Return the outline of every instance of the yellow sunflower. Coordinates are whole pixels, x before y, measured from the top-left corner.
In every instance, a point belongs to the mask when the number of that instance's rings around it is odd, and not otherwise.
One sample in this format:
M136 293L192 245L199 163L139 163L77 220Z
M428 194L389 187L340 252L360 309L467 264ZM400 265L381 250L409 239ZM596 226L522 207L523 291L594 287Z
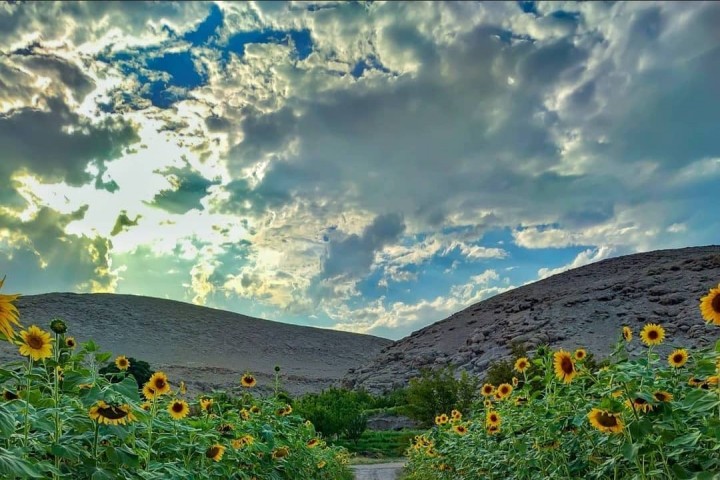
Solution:
M256 414L260 413L261 410L259 406L255 405L254 405L250 408L250 412L254 414Z
M15 392L10 391L8 390L4 390L2 396L4 400L9 401L15 400L19 398L19 395Z
M200 406L202 411L204 411L208 412L212 409L213 403L213 399L209 398L201 398L200 401Z
M637 411L641 412L646 413L653 410L653 406L646 400L639 397L637 397L632 400L626 400L625 405L629 408L633 408Z
M145 411L150 411L152 407L152 405L150 402L144 401L140 406L141 409Z
M179 388L179 392L181 395L185 395L187 393L187 389L186 385L184 381L181 381L180 384Z
M501 419L500 414L496 411L493 410L486 413L486 426L492 426L490 425L499 426L501 423Z
M670 366L675 368L679 368L685 365L689 357L688 352L684 349L675 349L668 357L668 362Z
M248 388L253 388L256 384L256 380L253 375L247 373L242 376L240 384L241 383L242 387Z
M466 434L468 430L467 429L464 425L460 424L457 424L452 427L455 432L456 433L462 436Z
M626 326L623 326L622 334L624 339L627 343L631 341L633 337L633 333L630 327Z
M481 394L486 397L488 397L494 394L495 392L495 387L491 384L489 384L485 383L481 388Z
M484 402L485 409L486 408L491 408L492 406L492 401L490 399L486 399Z
M180 420L186 417L189 413L190 409L188 403L184 400L175 399L168 405L167 410L172 418L176 420Z
M526 397L517 397L514 402L515 405L518 406L525 404L529 401L528 400Z
M462 419L462 413L459 411L455 409L454 408L451 412L451 419L454 421L458 421Z
M530 364L529 360L525 357L522 357L517 359L514 365L514 369L518 372L520 373L524 373L530 366Z
M306 442L307 447L310 448L314 448L320 444L320 443L319 439L315 438L312 438Z
M208 449L205 454L207 458L211 459L217 462L221 460L226 448L222 445L218 444L214 444Z
M663 327L659 325L650 323L645 325L642 330L640 334L641 340L646 346L651 346L660 345L664 340L665 335L665 331Z
M587 355L586 349L580 348L574 352L574 356L575 360L581 361L585 359Z
M163 372L159 371L153 374L149 380L148 383L155 392L155 396L161 396L169 393L171 388L166 375Z
M326 461L324 460L320 460L317 464L317 468L320 469L324 468L326 465Z
M148 400L153 400L159 396L156 392L154 388L151 386L149 381L144 384L142 392L144 397Z
M513 390L513 386L507 383L502 383L504 384L499 385L497 389L497 393L498 397L502 400L508 398L511 394Z
M655 391L653 395L657 402L669 402L673 400L674 396L670 393L666 391Z
M122 371L125 371L129 369L130 363L128 359L123 355L119 356L115 359L115 364L118 369Z
M272 458L275 459L280 459L284 458L288 456L290 452L288 447L281 447L274 449L272 453Z
M100 399L96 404L89 409L89 415L91 419L96 421L101 424L112 425L125 425L125 424L136 420L136 418L132 412L131 408L128 404L116 405L110 405Z
M517 387L519 383L519 379L516 377L512 377L511 384L512 382L513 387Z
M492 435L496 434L500 432L500 426L498 425L488 425L486 428L487 433L491 435Z
M66 337L65 340L65 346L71 349L74 349L76 346L76 341L74 337Z
M8 295L0 294L0 333L2 333L7 341L12 341L15 336L14 325L21 327L19 320L19 312L13 302L19 298L20 294L14 294ZM5 276L0 282L0 289L3 285L5 280Z
M701 298L700 308L703 319L708 323L720 326L720 283L717 288L712 288L707 295ZM0 316L2 311L1 304L0 305ZM2 286L1 281L0 286Z
M437 416L436 415L435 422L437 425L443 425L447 423L448 423L448 417L446 414L442 414Z
M623 432L624 424L619 415L608 411L595 408L592 408L588 415L588 420L592 426L601 432L606 433L618 433Z
M38 327L33 325L25 331L21 331L20 334L22 341L19 348L19 353L24 356L29 356L35 361L44 359L52 356L52 340L49 333L44 331Z
M565 383L570 383L577 374L574 362L569 352L560 349L559 351L555 352L553 361L554 365L555 374L557 378Z

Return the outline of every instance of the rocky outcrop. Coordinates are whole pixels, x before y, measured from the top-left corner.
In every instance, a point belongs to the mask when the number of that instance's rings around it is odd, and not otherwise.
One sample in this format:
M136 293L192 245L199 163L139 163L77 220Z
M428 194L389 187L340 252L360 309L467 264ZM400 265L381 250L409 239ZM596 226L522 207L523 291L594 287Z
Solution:
M471 306L384 348L375 359L345 376L342 384L348 387L363 387L374 392L386 391L405 384L423 368L433 368L450 364L480 376L492 361L506 357L512 342L522 343L531 350L541 344L572 349L582 346L602 358L618 339L623 325L631 326L637 336L644 323L658 323L666 329L668 338L661 353L674 346L704 347L720 337L720 328L706 325L701 318L698 307L699 299L720 282L720 246L709 246L642 253L605 260L560 274L504 293ZM632 344L637 350L643 348L636 339Z

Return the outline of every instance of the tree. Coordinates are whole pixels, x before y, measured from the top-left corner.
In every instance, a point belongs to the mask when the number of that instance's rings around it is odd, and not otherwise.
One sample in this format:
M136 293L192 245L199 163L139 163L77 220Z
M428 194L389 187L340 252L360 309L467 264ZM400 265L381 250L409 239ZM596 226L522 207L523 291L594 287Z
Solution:
M453 409L468 412L476 395L479 385L478 379L463 372L459 378L455 378L455 367L448 366L442 369L435 370L425 369L421 370L420 377L411 379L406 392L408 415L426 425L432 424L436 416L443 413L449 414Z

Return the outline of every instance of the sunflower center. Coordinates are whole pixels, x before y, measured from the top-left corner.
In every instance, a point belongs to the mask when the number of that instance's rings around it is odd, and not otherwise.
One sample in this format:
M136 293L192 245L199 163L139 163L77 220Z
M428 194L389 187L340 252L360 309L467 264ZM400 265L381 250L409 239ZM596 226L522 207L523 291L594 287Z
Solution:
M207 451L206 456L209 458L213 458L219 454L219 448L215 446L213 446Z
M658 339L659 334L658 331L654 330L650 330L647 335L650 340L654 340Z
M44 345L43 339L40 337L36 335L29 335L26 340L27 345L31 348L37 350L41 349Z
M673 361L676 363L680 363L682 362L684 357L683 356L682 354L677 354L673 356Z
M155 380L155 386L156 390L162 390L165 386L166 384L164 380L165 379L159 378Z
M104 417L111 420L115 420L124 418L129 414L120 408L115 406L110 406L106 407L98 407L98 414Z
M635 400L635 404L638 405L643 405L647 404L647 401L645 399L641 398L636 398Z
M566 357L563 357L561 361L561 368L564 373L568 375L574 372L574 366L570 358Z
M618 424L617 418L614 416L604 412L600 412L596 418L599 424L607 428L616 427Z
M711 305L711 307L715 313L720 313L720 294L716 294L712 300Z
M177 413L181 413L183 410L183 405L180 403L174 403L172 407L173 412Z

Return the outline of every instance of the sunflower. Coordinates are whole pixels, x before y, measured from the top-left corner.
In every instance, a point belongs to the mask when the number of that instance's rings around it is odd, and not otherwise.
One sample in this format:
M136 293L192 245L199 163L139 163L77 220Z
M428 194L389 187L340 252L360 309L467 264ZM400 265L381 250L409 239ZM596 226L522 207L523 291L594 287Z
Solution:
M4 390L2 396L4 400L8 401L15 400L19 398L19 395L15 392L10 391L8 390Z
M501 418L498 412L493 410L494 411L489 411L486 416L486 426L493 426L491 425L499 426L501 423Z
M130 407L128 404L116 405L110 405L100 399L94 406L89 409L89 415L91 419L96 421L100 424L113 425L124 425L137 419L132 412Z
M455 409L454 408L451 412L451 419L454 421L458 421L462 419L462 413L459 411Z
M555 373L557 378L565 383L570 383L577 374L573 360L569 352L562 350L560 350L554 353L554 361L553 359Z
M519 373L523 373L529 368L530 364L529 360L525 357L522 357L517 359L514 365L514 369Z
M679 368L685 365L688 359L688 352L684 349L675 349L668 357L668 362L670 366L675 368Z
M247 373L242 376L240 384L241 383L242 387L248 388L253 388L256 384L256 380L253 375Z
M52 356L52 340L49 333L44 331L38 327L33 325L25 331L21 331L20 334L22 341L19 348L19 353L24 356L29 356L34 360L41 360Z
M285 407L282 407L277 410L276 413L279 416L286 416L292 413L292 407L289 405L285 405Z
M188 403L184 400L175 399L168 405L167 410L172 418L176 420L180 420L187 416L190 410Z
M119 356L115 359L115 364L118 369L122 371L126 371L130 367L130 363L128 359L123 355Z
M279 459L284 458L288 456L290 452L288 447L281 447L274 449L272 453L272 458L275 459Z
M712 288L707 295L701 298L700 308L703 319L708 323L712 322L715 325L720 326L720 283L717 288ZM2 306L0 303L0 317L2 314ZM0 286L2 286L1 281Z
M313 438L308 441L307 442L306 444L308 448L313 448L319 445L320 441L316 438Z
M659 402L669 402L673 400L674 396L670 393L666 391L657 391L653 393L654 398Z
M237 438L238 439L233 439L231 442L231 446L236 450L241 448L245 445L244 444L241 439Z
M519 383L519 379L516 377L512 377L511 382L513 386L513 387L517 387Z
M486 428L487 433L491 435L495 434L500 432L500 426L498 425L488 425Z
M601 432L606 433L621 433L625 425L619 415L608 411L595 408L592 408L588 415L588 420L592 426Z
M462 436L466 434L468 430L467 429L464 425L460 424L457 424L452 427L455 432L456 433Z
M250 413L247 409L243 408L239 411L240 417L244 420L248 420L250 417Z
M574 358L579 361L581 361L585 359L587 355L586 349L580 348L574 352Z
M645 325L642 330L640 334L641 340L646 346L652 346L659 345L663 342L665 335L665 331L663 327L659 325L650 323Z
M220 461L225 451L225 446L218 444L213 444L205 453L206 457L218 462Z
M200 406L202 411L204 411L208 412L212 409L213 403L213 399L209 398L201 398L200 401Z
M144 384L142 392L144 397L148 400L153 400L159 397L155 389L151 386L149 381Z
M627 326L623 326L622 333L623 338L626 342L630 342L632 340L633 334L631 328Z
M653 406L646 400L639 397L635 397L632 401L628 399L624 404L630 408L634 408L636 411L640 411L646 413L653 410Z
M485 383L481 388L481 394L486 397L488 397L494 394L495 392L495 387L491 384Z
M140 405L140 408L145 411L150 411L152 407L152 405L150 402L146 401Z
M259 406L255 405L254 405L250 408L250 412L254 414L258 414L261 411Z
M224 423L217 426L217 431L221 433L221 434L225 434L229 433L234 430L234 426L228 423Z
M528 401L527 397L517 397L514 402L515 406L526 404Z
M500 400L502 400L508 398L511 394L513 390L513 386L507 383L502 383L504 384L499 385L497 389L497 394Z
M324 460L320 460L317 464L317 468L320 469L324 468L326 465L326 461Z
M66 337L65 340L65 346L71 349L74 349L76 346L76 341L74 337Z
M435 421L436 424L439 425L443 425L447 423L448 423L449 420L447 415L443 413L443 414L436 416Z
M166 375L163 372L159 371L153 374L148 382L151 387L155 392L156 395L159 396L164 395L169 393L171 388Z
M21 295L17 294L8 295L0 294L0 333L2 333L7 341L11 341L15 337L14 325L21 327L21 325L18 320L19 318L19 313L16 306L12 303ZM3 285L5 280L5 276L0 282L0 289Z
M185 395L187 393L187 389L186 385L184 381L181 381L180 384L179 388L179 392L181 395Z
M493 404L491 400L490 399L486 399L484 402L485 409L486 408L491 408Z

